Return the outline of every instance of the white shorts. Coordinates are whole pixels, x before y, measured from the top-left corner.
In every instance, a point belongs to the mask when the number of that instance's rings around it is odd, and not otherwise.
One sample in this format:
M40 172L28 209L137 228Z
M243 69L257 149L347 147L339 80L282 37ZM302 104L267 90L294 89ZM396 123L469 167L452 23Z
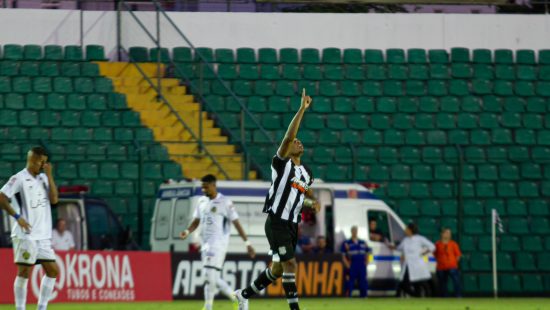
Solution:
M50 239L40 240L31 240L25 239L13 238L14 260L15 264L30 265L35 265L36 263L47 262L55 262L56 258L55 253L52 247Z
M226 255L226 247L211 247L207 245L203 245L201 249L201 256L203 267L209 267L217 269L221 271Z

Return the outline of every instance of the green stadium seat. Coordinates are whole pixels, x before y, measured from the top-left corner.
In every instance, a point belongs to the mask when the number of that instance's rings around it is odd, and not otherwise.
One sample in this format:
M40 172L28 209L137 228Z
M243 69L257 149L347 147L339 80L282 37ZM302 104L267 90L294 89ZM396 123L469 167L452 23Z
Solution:
M37 62L22 62L20 66L20 74L24 76L28 76L33 77L39 76L39 63Z
M92 188L92 193L98 195L112 195L113 193L113 185L112 181L111 181L98 180L94 181L91 190Z
M71 179L75 179L77 176L77 167L75 163L69 162L61 162L57 164L56 175L58 178Z
M274 80L278 80L279 78L279 70L278 66L274 65L269 65L265 64L260 67L260 77L261 79Z
M139 176L138 171L139 171L137 163L133 163L125 162L120 164L120 176L123 178L128 179L137 180ZM118 169L119 167L117 165L117 169L113 172L106 170L105 173L107 174L112 173L114 174L110 177L117 178L119 177L114 177L115 174L119 175L118 174ZM105 167L108 169L108 166Z
M496 65L495 68L495 75L497 79L508 80L514 80L516 75L515 72L515 67L511 65Z
M235 61L235 56L232 49L220 48L216 49L215 50L215 61L218 63L234 63Z
M493 62L492 58L492 54L491 50L487 49L474 49L473 52L473 60L472 58L473 63L480 64L490 64Z
M108 144L106 150L107 158L114 160L124 160L127 158L128 154L126 146L122 145L112 144ZM148 159L151 159L152 156L149 156ZM161 147L162 149L162 146L158 146Z
M194 62L201 63L211 63L215 61L214 54L214 52L212 48L204 47L196 47L194 51L194 56L193 58ZM240 49L236 50L239 52Z
M510 233L518 235L522 235L530 233L529 232L529 226L526 219L522 218L510 218L508 222L507 229Z
M347 128L347 120L345 116L341 115L337 115L331 114L333 115L327 115L327 121L326 119L327 126L328 128L338 130L342 130Z
M493 90L493 86L490 80L483 80L477 79L479 80L473 80L472 83L472 92L477 95L487 95L492 94ZM495 86L495 90L496 92L496 88ZM511 92L510 95L512 94Z
M270 96L274 95L274 83L270 81L262 80L260 80L255 82L254 87L254 92L256 95L263 96ZM243 95L241 94L243 93L239 94L237 95Z
M98 170L98 166L96 163L88 162L83 162L78 164L78 174L80 178L87 179L94 179L98 178L99 175Z
M64 60L69 61L82 61L83 59L83 52L81 47L76 45L66 45L64 49ZM130 50L132 49L131 47Z
M517 67L517 70L516 77L521 80L536 80L537 78L537 74L536 70L534 66L528 66L522 65Z
M44 46L44 60L57 61L63 60L63 54L62 47L58 45L48 45Z
M363 84L363 88L362 90L364 95L369 96L374 96L372 97L380 96L383 94L382 89L380 82L366 80Z
M319 86L319 94L323 96L327 96L332 97L341 95L340 94L340 90L339 83L337 82L323 80L325 81L320 81Z
M465 96L470 94L470 91L469 86L467 82L463 80L451 80L449 86L449 94L455 96Z
M515 254L516 262L516 268L521 271L535 271L536 269L534 256L530 253L524 253L520 252Z
M505 293L517 293L515 294L522 292L522 288L521 281L520 277L517 275L506 275L506 274L501 276L499 280L500 284L499 283L500 291L501 291Z
M299 63L299 61L298 50L293 48L283 48L279 50L280 56L280 62L284 64L295 64Z
M535 51L531 50L516 50L516 63L524 65L532 65L536 64L535 57Z
M398 113L394 115L393 120L393 127L399 129L411 129L412 127L413 121L412 116L408 114Z
M16 61L3 61L1 62L0 63L0 78L2 78L9 83L9 79L1 76L18 76L19 74L20 62Z
M42 47L39 45L34 45L30 44L32 45L27 45L23 46L23 58L26 60L41 60L42 58Z
M444 96L448 95L448 93L447 86L445 82L440 80L430 80L427 85L428 87L427 91L429 96Z
M543 217L535 217L537 218L532 218L531 225L532 229L531 229L533 233L543 235L549 234L550 232L550 225L548 219Z
M343 80L344 78L344 69L342 66L338 65L324 65L324 77L325 79L334 80Z
M304 65L303 74L304 78L310 80L321 80L323 79L323 75L322 70L320 65L314 64L310 64L308 65Z
M480 236L478 239L478 247L479 251L486 252L490 252L492 249L492 238L489 236ZM498 266L500 270L502 270L500 267L502 266ZM508 258L510 258L511 260L511 258L508 254ZM498 261L498 256L497 259Z
M471 256L470 259L470 265L472 270L475 271L480 271L484 272L491 271L491 263L490 256L486 254L480 254L476 253L476 254Z
M409 78L416 80L427 80L428 78L428 67L425 65L424 65L413 64L409 65Z
M114 180L118 179L122 176L119 172L119 164L118 164L114 162L104 162L100 164L99 171L101 178L105 179ZM136 165L136 167L136 174L138 170Z
M366 69L367 75L366 75L368 79L377 80L384 80L387 78L387 74L385 66L372 64L373 65L367 65Z
M100 45L87 45L85 49L86 53L86 60L91 61L106 61L107 59L105 56L104 47Z
M25 103L24 96L20 94L11 93L11 94L6 95L4 99L4 103L6 108L16 110L23 110L25 107Z
M546 50L539 50L538 52L538 56L539 64L550 64L550 50L544 49Z
M496 49L494 52L495 59L494 60L495 64L513 64L514 62L513 52L512 50L504 49Z
M533 216L546 216L550 214L550 212L549 207L547 202L542 200L533 200L529 201L529 214Z
M389 64L402 64L406 63L405 55L405 51L403 49L391 48L386 50L386 62Z
M258 51L258 62L264 64L276 64L278 63L277 50L273 48L260 48Z
M522 249L528 252L540 252L544 251L542 238L538 236L526 236L522 237Z
M368 64L380 64L384 63L384 56L382 50L372 49L366 49L365 52L365 63Z
M466 63L470 62L470 53L469 49L460 47L454 47L456 48L451 48L451 61L454 63Z
M344 49L343 56L343 62L347 64L362 64L363 62L363 58L362 51L359 49Z
M405 82L405 93L410 96L421 96L426 95L427 91L427 90L423 81L422 81L409 80ZM397 96L401 95L400 91L399 93L396 93Z
M14 92L26 94L27 93L31 93L32 89L31 79L28 77L18 76L20 77L16 77L12 78L12 91Z
M388 66L388 71L387 69L389 79L401 80L405 80L407 79L409 75L408 73L408 69L406 65L392 64Z
M285 79L293 81L302 79L302 75L301 68L299 65L291 64L286 64L282 66L282 77Z
M342 54L340 49L338 48L324 48L322 51L322 62L326 64L338 64L342 63ZM304 50L302 50L302 61L303 59L303 54Z
M169 52L167 48L151 48L149 51L149 59L151 62L155 62L168 63L170 62L170 57Z
M319 141L322 141L329 144L334 143L332 144L340 143L340 136L339 132L336 132L332 130L321 130L319 133Z
M237 51L237 57L236 59L237 63L246 63L244 64L256 63L256 57L254 49L250 48L238 48Z
M173 61L177 63L188 63L192 62L192 53L190 48L188 47L176 47L172 49L172 51Z
M477 79L494 79L495 75L494 69L492 66L483 64L475 64L473 67L473 77Z
M521 276L521 281L523 284L522 289L524 292L533 293L540 293L544 291L545 291L543 283L543 277L540 275L529 275L525 274Z
M496 131L498 127L500 127L499 123L499 119L496 117L498 116L491 113L480 113L479 116L479 124L481 128L490 129L494 129L493 133L494 132Z
M386 80L382 82L384 95L389 96L402 96L404 95L404 91L403 86L401 81L393 80Z
M514 89L515 93L519 96L525 97L534 96L536 92L535 87L535 86L532 82L526 81L516 81Z
M4 44L3 57L6 60L23 60L24 58L23 50L23 46L16 44L6 44L5 46Z
M61 94L65 94L72 93L73 91L73 87L72 83L71 78L67 77L57 77L53 78L53 91Z
M435 64L445 64L449 63L449 56L446 50L442 49L430 49L429 51L428 49L428 54L429 62Z
M422 49L414 48L412 48L407 50L407 61L408 63L419 64L425 64L427 61L427 57L426 50Z
M450 77L450 71L447 66L448 65L440 64L431 64L429 67L429 74L432 79L442 79L442 80L451 78Z

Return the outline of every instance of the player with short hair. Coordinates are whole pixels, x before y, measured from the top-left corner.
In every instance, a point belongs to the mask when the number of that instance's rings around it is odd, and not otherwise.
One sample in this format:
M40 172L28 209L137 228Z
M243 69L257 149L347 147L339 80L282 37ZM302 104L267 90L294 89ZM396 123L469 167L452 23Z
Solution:
M53 177L52 166L48 161L48 156L45 149L41 147L33 147L27 154L27 161L26 168L14 175L9 180L0 190L0 207L16 220L17 225L13 225L12 236L14 252L14 260L18 270L14 285L15 302L16 310L24 310L26 306L28 278L33 267L37 263L41 264L46 273L42 279L37 310L45 310L51 297L58 272L58 267L55 261L56 257L51 243L52 233L52 225L51 206L58 203L58 191ZM19 207L17 211L10 205L10 200L16 200Z
M234 308L238 308L238 302L232 290L227 283L221 278L220 273L225 259L230 233L230 222L234 225L247 247L247 251L252 259L255 255L255 251L247 239L247 236L238 219L238 214L231 200L216 190L216 177L210 174L202 177L202 190L205 196L200 198L193 214L193 220L186 230L180 234L181 239L185 239L202 224L201 235L202 242L201 249L201 257L205 274L204 295L205 301L204 310L211 310L213 306L213 300L216 293L216 288L233 301Z
M315 200L311 186L314 179L311 170L301 163L301 157L304 152L304 148L300 140L296 138L305 111L310 107L312 101L303 88L300 108L291 122L276 155L272 159L271 169L272 173L272 183L266 198L263 211L268 214L265 225L265 232L269 242L273 264L263 272L245 289L236 291L236 295L239 301L239 310L248 310L248 299L259 293L282 275L282 283L290 310L299 310L298 296L295 280L295 274L297 267L295 256L298 234L298 224L301 220L301 208L305 205L319 211L321 205Z

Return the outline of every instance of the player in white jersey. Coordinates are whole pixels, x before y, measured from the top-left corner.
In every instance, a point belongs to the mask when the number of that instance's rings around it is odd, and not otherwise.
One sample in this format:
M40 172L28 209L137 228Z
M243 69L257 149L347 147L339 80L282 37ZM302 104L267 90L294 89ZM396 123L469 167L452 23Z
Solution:
M56 257L51 245L52 231L51 205L58 203L58 191L53 177L52 168L45 150L41 147L34 147L28 152L26 168L13 176L9 180L0 190L0 207L5 210L17 221L17 225L13 225L12 237L14 252L14 260L18 270L14 285L15 302L16 310L25 310L26 304L28 278L35 264L41 264L46 274L42 279L38 304L38 310L45 310L54 288L56 278L58 274L58 267L55 261ZM16 200L19 208L15 211L9 201Z
M238 302L232 290L226 282L221 278L220 273L224 262L230 235L230 225L232 222L239 234L245 243L249 254L253 259L255 252L249 241L238 219L238 215L231 200L217 191L216 184L216 178L212 175L207 175L201 179L202 183L202 190L205 196L200 198L193 214L193 220L187 229L180 234L181 239L186 238L201 225L201 256L205 275L204 292L205 304L203 309L207 310L211 310L213 306L213 300L216 293L216 288L218 289L233 302L234 308L238 309Z

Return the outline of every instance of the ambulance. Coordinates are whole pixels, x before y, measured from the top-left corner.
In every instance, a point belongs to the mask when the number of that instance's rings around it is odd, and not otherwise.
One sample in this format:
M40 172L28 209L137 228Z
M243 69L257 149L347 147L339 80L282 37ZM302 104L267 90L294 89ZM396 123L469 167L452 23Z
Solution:
M395 294L396 283L401 277L400 253L391 249L387 244L398 244L404 237L405 224L395 212L383 201L374 195L372 190L359 184L347 183L325 183L317 179L313 187L322 210L314 216L305 216L300 227L300 233L313 239L319 236L324 236L334 253L339 253L342 242L351 237L351 226L357 226L359 238L365 240L372 250L367 268L370 296L377 295L383 296ZM195 233L194 238L180 239L179 234L187 228L192 219L192 215L199 199L203 195L200 181L168 181L159 188L151 224L150 244L153 251L188 252L198 241ZM250 181L217 181L217 190L232 200L238 212L240 221L257 253L268 253L269 245L264 232L264 227L266 216L262 211L266 195L270 186L270 182ZM228 249L228 253L245 253L245 248L236 230L232 227ZM384 241L374 241L369 238L369 219L377 220L377 231L382 233ZM425 257L429 262L431 271L435 274L435 261L433 256Z

